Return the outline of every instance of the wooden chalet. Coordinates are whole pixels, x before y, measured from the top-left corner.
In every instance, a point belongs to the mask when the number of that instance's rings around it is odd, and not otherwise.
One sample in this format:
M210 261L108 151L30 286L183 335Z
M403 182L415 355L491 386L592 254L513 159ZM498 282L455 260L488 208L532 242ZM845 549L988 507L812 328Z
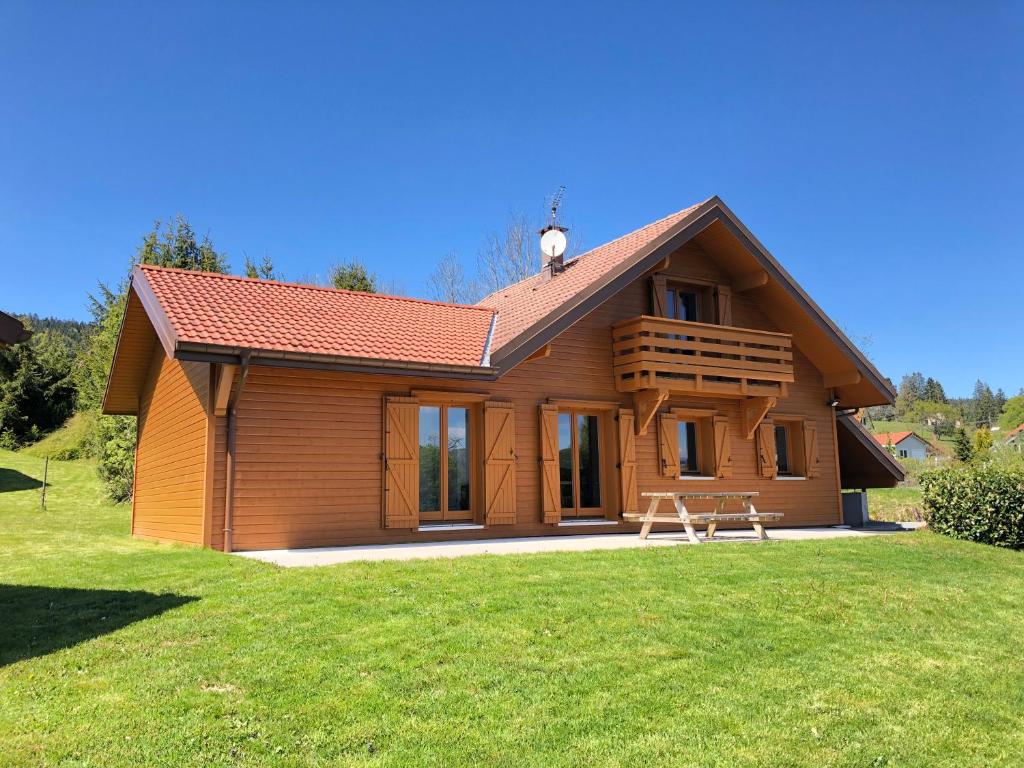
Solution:
M841 523L841 489L893 485L903 476L899 467L848 413L850 409L893 402L891 386L717 196L643 227L566 263L550 262L540 273L467 306L144 266L136 267L104 402L105 413L139 415L131 531L137 536L235 550L637 530L621 514L638 511L642 491L757 491L761 510L784 513L784 526Z

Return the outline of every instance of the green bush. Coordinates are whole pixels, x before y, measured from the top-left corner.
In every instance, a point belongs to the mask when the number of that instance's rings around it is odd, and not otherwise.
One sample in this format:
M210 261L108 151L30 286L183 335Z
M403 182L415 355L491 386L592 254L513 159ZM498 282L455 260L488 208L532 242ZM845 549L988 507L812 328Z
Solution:
M949 537L1016 549L1024 549L1024 469L1004 466L994 463L988 463L978 466L965 466L926 472L921 477L926 520L933 529Z
M133 490L135 436L135 418L130 416L101 416L97 421L97 427L95 437L98 472L107 489L110 498L117 502L125 502L131 498Z

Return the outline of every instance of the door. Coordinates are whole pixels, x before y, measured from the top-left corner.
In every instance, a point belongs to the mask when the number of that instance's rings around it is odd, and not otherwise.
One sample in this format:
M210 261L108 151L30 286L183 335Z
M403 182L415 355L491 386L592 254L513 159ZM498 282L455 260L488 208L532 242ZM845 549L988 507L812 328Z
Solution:
M570 410L558 412L559 493L562 518L604 517L602 494L602 463L603 453L600 414Z

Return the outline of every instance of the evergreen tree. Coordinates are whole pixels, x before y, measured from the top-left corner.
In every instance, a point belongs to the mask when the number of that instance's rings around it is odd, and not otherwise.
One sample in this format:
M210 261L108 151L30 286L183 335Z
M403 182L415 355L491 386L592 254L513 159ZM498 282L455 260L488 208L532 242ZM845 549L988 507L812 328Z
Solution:
M923 374L918 371L904 376L899 387L895 405L896 414L898 418L902 418L918 400L923 399L926 383Z
M337 289L373 293L378 293L378 279L376 275L367 272L366 268L359 262L354 260L346 264L336 264L330 269L329 279L332 286Z
M967 416L968 420L978 427L992 425L998 413L995 408L995 399L990 387L980 379L975 384L972 396L969 402Z
M73 412L75 403L75 390L71 375L73 354L62 337L50 329L35 332L29 340L0 351L0 445L9 448L16 448L39 439L47 433L61 426Z
M246 277L267 280L279 280L282 278L275 272L272 260L269 256L265 255L259 264L255 263L246 256L244 258L244 269Z
M933 402L945 403L947 399L943 388L940 382L933 378L929 377L925 383L921 399Z
M956 429L954 436L954 456L958 461L966 463L971 461L974 454L974 450L970 440L962 426Z
M986 428L980 428L975 431L973 442L974 451L976 455L983 455L991 450L993 443L993 438L990 429Z

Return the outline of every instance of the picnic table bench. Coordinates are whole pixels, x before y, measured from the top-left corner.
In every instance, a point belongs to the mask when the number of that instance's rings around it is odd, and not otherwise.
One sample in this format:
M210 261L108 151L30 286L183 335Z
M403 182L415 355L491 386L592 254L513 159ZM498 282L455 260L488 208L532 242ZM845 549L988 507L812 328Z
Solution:
M701 543L693 523L707 523L706 539L713 539L719 522L732 521L742 521L751 522L756 535L763 540L768 538L763 525L765 521L782 519L783 514L776 512L758 512L754 506L752 499L760 494L756 492L650 492L640 495L651 500L646 513L624 513L623 519L644 523L639 534L641 539L647 538L654 523L683 523L688 539L695 544ZM716 501L715 511L711 513L690 513L685 506L686 500L711 499ZM730 513L723 512L725 505L728 500L741 500L744 512ZM658 514L659 503L666 500L674 501L675 514Z

